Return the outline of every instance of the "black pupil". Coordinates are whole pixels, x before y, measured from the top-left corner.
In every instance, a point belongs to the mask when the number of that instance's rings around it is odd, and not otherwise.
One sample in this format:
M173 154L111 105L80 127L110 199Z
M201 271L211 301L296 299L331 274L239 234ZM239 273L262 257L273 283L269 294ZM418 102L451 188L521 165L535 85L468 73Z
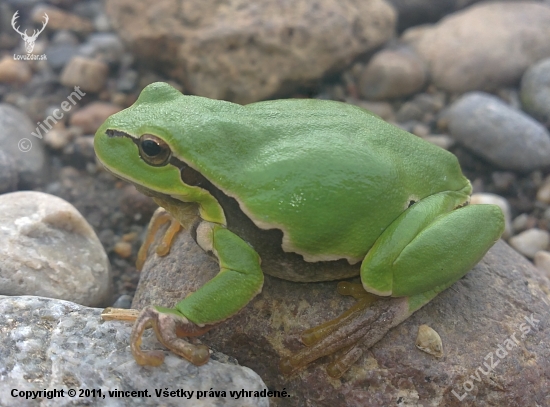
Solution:
M142 149L148 156L152 156L152 157L157 155L161 152L161 148L158 143L155 142L151 140L144 140L142 143Z

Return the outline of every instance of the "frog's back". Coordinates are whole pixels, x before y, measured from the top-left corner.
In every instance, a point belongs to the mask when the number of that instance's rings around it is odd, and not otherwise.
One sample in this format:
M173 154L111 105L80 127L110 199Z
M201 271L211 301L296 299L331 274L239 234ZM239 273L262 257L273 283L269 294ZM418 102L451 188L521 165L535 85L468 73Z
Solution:
M208 122L214 127L204 126L200 134L193 134L193 160L198 168L213 184L238 201L243 211L262 229L278 228L284 232L283 247L287 250L302 254L306 260L313 261L347 258L351 261L361 260L381 232L413 201L443 190L461 190L468 181L461 174L456 158L451 154L389 124L373 114L355 106L338 102L309 99L284 100L260 102L245 106L223 104L223 109L217 109L217 117Z

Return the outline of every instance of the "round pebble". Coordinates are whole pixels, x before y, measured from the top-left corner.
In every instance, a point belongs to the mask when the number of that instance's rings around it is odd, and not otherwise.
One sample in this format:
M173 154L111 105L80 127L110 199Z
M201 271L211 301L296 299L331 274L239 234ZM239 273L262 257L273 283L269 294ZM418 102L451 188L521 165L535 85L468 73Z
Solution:
M544 183L540 186L537 192L536 198L537 200L546 204L550 204L550 176L545 179Z
M525 231L517 235L510 238L509 242L512 247L522 254L531 259L533 259L536 253L539 251L548 249L550 242L550 233L544 230L534 228Z
M545 272L546 276L550 279L550 252L542 250L536 253L534 257L534 263L536 267Z
M30 191L23 191L0 195L0 239L3 243L0 247L0 267L1 295L35 295L72 301L83 305L94 306L106 305L109 301L111 285L110 266L106 253L92 228L73 206L60 198L40 192Z
M377 53L370 61L360 76L359 84L361 95L367 99L379 100L402 97L410 95L418 91L424 86L427 76L426 70L424 64L412 50L404 49L398 50L383 50Z
M547 58L530 67L523 76L521 82L521 101L524 110L543 123L550 124L550 58Z
M479 155L501 168L525 172L530 171L550 165L550 134L541 124L524 113L507 105L499 99L489 94L481 92L468 92L452 104L445 115L448 119L448 126L452 137Z

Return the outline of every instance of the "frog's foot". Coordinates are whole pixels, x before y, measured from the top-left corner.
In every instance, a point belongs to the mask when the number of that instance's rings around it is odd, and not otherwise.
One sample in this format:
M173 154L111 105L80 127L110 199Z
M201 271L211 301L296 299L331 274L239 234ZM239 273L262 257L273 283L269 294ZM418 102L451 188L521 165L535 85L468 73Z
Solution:
M146 351L141 350L141 341L144 330L152 326L159 341L170 350L197 366L205 364L209 359L209 350L207 346L202 344L193 344L181 338L198 336L209 330L213 325L204 327L200 327L189 320L174 310L168 310L171 312L163 312L156 309L156 307L150 306L143 309L137 318L131 334L130 346L133 355L137 363L141 365L158 366L162 364L164 360L164 354L162 350Z
M341 294L354 296L358 301L347 311L337 318L303 332L302 341L307 347L288 357L281 359L280 370L285 375L290 375L295 373L317 359L334 353L336 358L327 368L327 373L332 377L337 378L342 376L358 359L362 354L364 349L368 349L383 337L392 327L397 325L410 315L407 298L389 299L381 299L376 302L376 297L366 292L361 285L346 282L338 284L338 290Z
M170 223L160 242L156 249L157 255L164 256L168 254L172 244L177 234L182 228L181 224L168 212L162 208L159 208L154 214L149 224L146 237L138 253L136 264L136 269L141 270L145 262L149 248L154 241L157 233L160 228L166 224Z

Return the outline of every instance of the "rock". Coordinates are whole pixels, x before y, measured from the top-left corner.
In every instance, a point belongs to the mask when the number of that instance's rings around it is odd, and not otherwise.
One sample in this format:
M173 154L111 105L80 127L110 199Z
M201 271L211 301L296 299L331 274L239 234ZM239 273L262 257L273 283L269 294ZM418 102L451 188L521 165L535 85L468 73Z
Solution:
M501 192L505 192L510 190L513 186L514 188L517 177L515 173L507 171L494 171L492 174L492 180L497 191Z
M118 63L124 54L124 47L122 42L116 34L112 33L95 33L88 36L86 43L81 46L79 50L80 54L87 57L98 59L109 64Z
M550 176L548 176L545 180L543 184L538 188L536 198L539 201L546 204L550 204Z
M76 54L78 47L72 44L54 44L46 49L47 61L48 65L53 69L57 71L61 70Z
M512 227L515 233L523 232L524 231L535 227L537 223L537 219L536 218L525 213L522 213L515 218L512 223Z
M538 251L549 249L550 241L550 233L546 231L535 228L531 228L509 239L509 242L512 247L522 254L532 259Z
M16 164L12 157L2 150L0 150L0 194L3 194L7 192L11 192L17 189L18 180L18 176Z
M32 73L28 64L24 62L14 60L12 56L6 56L0 60L0 83L15 84L24 84L28 82L32 77Z
M99 127L109 116L122 110L121 107L105 102L93 102L80 109L73 114L70 119L69 125L81 127L85 134L94 134Z
M415 93L422 89L426 80L426 72L423 61L411 50L405 48L396 50L383 50L374 55L360 76L359 89L362 96L367 99L379 100L404 97Z
M131 308L131 304L133 297L129 295L125 294L123 294L116 300L112 306L114 308L118 308L129 309Z
M108 76L109 69L107 64L101 61L78 56L74 56L69 62L62 71L60 80L63 85L69 87L78 86L86 92L98 92L103 89Z
M349 372L340 379L329 379L325 371L326 358L314 363L299 374L286 378L278 372L280 357L303 348L297 337L303 329L337 316L351 305L354 300L336 294L336 283L298 284L266 276L263 292L234 317L214 328L202 337L203 342L238 359L240 363L257 371L270 389L285 389L292 395L283 406L325 405L329 406L389 406L400 400L403 405L477 406L487 404L520 407L545 403L550 379L542 373L550 370L550 325L547 320L550 309L547 298L550 282L527 261L500 240L470 273L390 332L359 359ZM133 304L138 309L151 304L171 306L218 273L218 263L200 249L184 231L178 237L169 255L162 258L152 255L145 265ZM446 355L439 360L415 348L415 340L418 327L426 323L440 334ZM471 375L476 375L490 353L499 364L488 378L481 373L481 381L468 388ZM502 361L494 355L498 347L513 333L520 342ZM522 337L520 327L532 330ZM533 328L524 320L532 317ZM453 392L464 399L460 402Z
M80 133L79 129L67 129L63 123L59 122L47 133L44 136L44 143L52 149L56 150L60 150L66 147L74 138L77 134L75 133Z
M88 20L68 12L62 10L56 7L40 5L34 8L32 12L32 20L38 24L42 24L44 20L44 14L48 15L49 19L47 26L49 30L68 30L79 33L85 34L90 33L93 29L93 24Z
M545 273L546 277L550 278L550 252L542 250L535 253L534 260L534 265Z
M469 92L453 103L445 115L448 120L448 126L452 137L479 155L501 168L525 172L550 165L550 134L542 125L522 112L512 108L494 96L481 92Z
M111 279L109 262L106 253L92 228L73 206L60 198L40 192L30 191L23 191L0 195L0 239L3 243L0 247L0 281L1 295L36 295L73 301L85 305L95 306L108 304L110 300Z
M78 167L82 167L82 164L88 162L94 162L96 157L94 147L94 143L93 136L82 136L75 139L73 143L65 147L63 151L65 155L71 156L71 161Z
M132 185L126 185L123 190L121 196L120 207L121 211L126 215L133 218L137 222L145 223L148 222L158 206L153 200L153 199L137 191L137 189Z
M58 406L81 405L114 406L259 406L266 407L270 404L267 397L243 397L238 400L228 395L230 390L263 390L265 385L256 373L245 367L213 360L199 368L174 355L168 355L163 366L154 370L137 365L132 357L127 340L131 330L131 324L117 321L101 321L101 309L84 307L70 302L36 297L0 297L0 353L3 362L2 377L0 384L0 404L5 407L26 406ZM25 400L25 391L40 391L46 389L63 391L63 397L59 396L49 399L44 394L37 400ZM197 390L208 392L210 389L227 392L227 397L197 397ZM173 393L171 397L157 397L155 390L180 391L179 395ZM155 346L150 334L145 337L145 346ZM184 396L183 391L194 391L193 397ZM117 396L108 394L117 390L125 392ZM135 391L141 391L141 396L130 394ZM76 392L73 397L68 392L73 388ZM16 389L16 398L11 392Z
M446 135L428 135L422 138L427 141L444 149L448 150L455 145L455 140L450 137Z
M107 14L121 37L142 61L154 61L161 71L184 84L187 90L193 94L243 103L253 102L294 89L295 84L305 85L346 66L356 57L379 46L393 36L395 23L395 13L392 7L382 0L355 1L351 0L338 1L324 0L317 1L297 0L289 3L273 1L247 2L233 1L221 3L217 0L199 0L180 2L169 0L158 0L153 9L147 0L110 0L105 2Z
M538 120L550 127L550 57L531 66L524 74L521 81L521 91L520 95L523 109Z
M499 195L488 193L476 193L471 196L470 204L491 204L496 205L500 207L504 215L505 223L505 230L503 236L504 239L506 239L512 234L511 221L511 211L510 206L507 200Z
M412 100L405 102L398 111L396 115L396 120L401 123L414 120L424 121L425 117L439 112L445 105L445 98L443 94L434 94L422 93L414 96Z
M418 333L415 345L416 347L425 352L439 358L443 356L444 354L441 338L437 332L427 325L420 325L418 329Z
M348 103L353 104L370 111L379 116L383 119L387 121L391 121L395 119L395 114L393 108L391 104L387 102L382 102L368 101L348 98L346 101Z
M515 84L527 68L540 59L550 57L550 5L533 1L511 2L496 2L479 3L462 11L451 14L432 27L411 28L403 34L403 40L412 45L428 65L432 81L438 88L452 92L461 93L473 90L495 90L500 87Z
M10 156L16 163L16 167L20 182L19 188L31 188L42 184L47 176L47 165L44 148L41 140L32 136L32 132L36 133L35 126L26 115L26 114L14 106L0 102L0 143L3 152Z
M422 24L435 22L447 14L472 2L478 0L470 0L466 1L462 0L388 0L389 3L393 5L398 13L398 29L400 32L409 27L416 26Z

